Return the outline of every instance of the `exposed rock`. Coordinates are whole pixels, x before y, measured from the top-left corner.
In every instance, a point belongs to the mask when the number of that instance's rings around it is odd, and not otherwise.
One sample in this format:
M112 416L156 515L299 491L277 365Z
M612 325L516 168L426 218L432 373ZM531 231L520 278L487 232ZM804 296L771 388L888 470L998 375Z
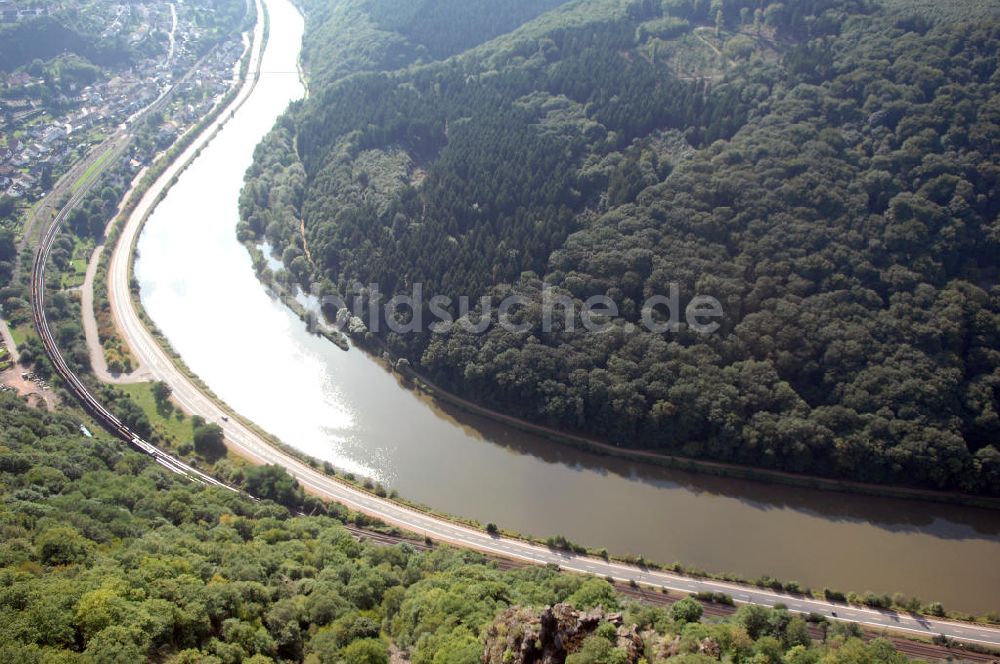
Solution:
M628 661L632 662L636 662L643 656L644 650L644 640L639 634L635 625L627 626L619 625L616 634L616 647L625 651L628 656ZM619 622L621 620L619 615Z
M698 652L716 659L721 659L721 647L718 642L711 638L707 637L699 642Z
M621 613L605 613L601 608L581 613L568 604L558 604L543 610L540 614L528 608L511 606L487 629L482 664L563 664L567 656L579 650L584 640L593 634L602 622L607 622L616 627L615 646L625 651L629 662L637 663L643 654L644 643L635 626L623 626Z
M676 636L672 641L663 640L658 644L654 654L654 659L667 659L681 654L681 641L680 636Z

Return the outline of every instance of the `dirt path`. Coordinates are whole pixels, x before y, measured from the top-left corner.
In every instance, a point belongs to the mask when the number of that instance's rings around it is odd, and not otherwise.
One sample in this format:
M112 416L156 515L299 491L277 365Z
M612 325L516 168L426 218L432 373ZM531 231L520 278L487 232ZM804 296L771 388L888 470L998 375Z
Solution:
M125 384L145 382L151 380L151 374L141 365L130 374L115 374L109 371L103 349L100 340L94 306L94 292L93 285L99 263L104 249L104 245L99 245L95 249L89 262L84 281L80 288L81 294L82 320L88 350L93 371L99 380L105 383L118 384Z
M695 37L701 41L713 51L728 66L734 66L735 62L725 57L721 50L707 39L700 33L707 30L712 32L713 28L705 27L699 27L694 29L693 33Z
M300 234L303 242L304 252L308 261L315 266L311 253L306 235L306 231L303 218L303 220L300 220Z
M5 347L8 349L12 357L16 358L18 354L17 348L7 323L4 319L0 319L0 339Z
M29 404L34 407L44 404L47 410L52 411L58 404L58 399L55 394L48 389L44 389L36 383L24 377L22 369L16 362L19 353L7 323L4 319L0 319L0 342L9 352L11 359L14 363L12 367L0 372L0 384L12 388L20 395L28 398Z
M146 382L152 380L150 371L140 363L138 359L133 360L139 364L131 374L115 374L109 371L100 338L94 303L94 283L98 267L105 248L103 244L96 246L87 267L84 282L80 287L81 295L82 321L92 368L95 375L101 382L113 384L128 384ZM104 232L105 237L109 234L115 222L122 212L125 204L130 198L148 170L144 167L134 177L127 192L123 195L115 214L109 222Z

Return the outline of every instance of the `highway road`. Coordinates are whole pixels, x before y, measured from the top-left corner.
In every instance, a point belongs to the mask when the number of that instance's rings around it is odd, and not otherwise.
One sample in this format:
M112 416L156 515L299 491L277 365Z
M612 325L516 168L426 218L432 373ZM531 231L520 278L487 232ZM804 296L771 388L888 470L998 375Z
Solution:
M133 304L129 287L131 251L144 219L151 211L170 181L229 118L228 108L221 120L208 128L147 192L126 223L109 267L109 296L116 321L135 355L156 379L165 381L173 388L173 397L186 411L222 425L230 450L257 462L283 466L311 493L440 542L534 564L554 564L565 570L684 592L722 592L739 602L771 606L780 603L797 612L812 612L873 627L929 637L940 633L952 639L1000 647L1000 628L954 622L832 603L808 597L783 594L744 585L691 577L562 552L516 539L500 537L392 502L327 476L272 445L198 388L174 363L143 324ZM174 472L186 472L183 465L141 441L135 443ZM235 110L253 91L251 75L233 104ZM258 23L252 63L258 64L261 27Z

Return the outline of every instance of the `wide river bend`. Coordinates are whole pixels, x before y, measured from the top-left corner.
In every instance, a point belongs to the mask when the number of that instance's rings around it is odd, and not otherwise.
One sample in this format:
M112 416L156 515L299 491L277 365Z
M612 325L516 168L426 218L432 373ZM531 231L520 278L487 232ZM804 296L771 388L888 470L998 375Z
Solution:
M822 492L702 476L592 455L441 406L399 384L396 378L359 350L344 351L309 332L296 316L267 294L254 275L248 253L236 240L237 199L253 150L281 112L305 93L295 70L304 22L289 0L266 0L271 25L260 80L250 99L184 173L148 221L139 242L135 269L145 309L187 364L223 401L290 445L338 467L375 478L407 498L450 513L540 536L559 534L586 545L750 577L766 574L819 588L911 594L966 611L1000 610L1000 513L986 510Z

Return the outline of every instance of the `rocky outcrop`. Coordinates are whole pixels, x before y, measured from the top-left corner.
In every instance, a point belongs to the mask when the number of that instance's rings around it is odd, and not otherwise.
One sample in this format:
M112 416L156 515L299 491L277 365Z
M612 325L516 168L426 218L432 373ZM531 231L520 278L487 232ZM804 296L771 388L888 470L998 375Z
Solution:
M629 662L637 663L643 652L643 640L634 626L627 627L622 624L621 613L607 613L600 609L581 612L566 604L557 604L539 613L525 607L510 607L487 629L482 664L563 664L567 656L577 651L587 637L595 633L602 622L606 622L615 627L615 646L625 651Z
M659 639L654 633L645 634L650 640L652 654L654 661L665 660L681 655L691 651L689 647L686 651L682 646L682 641L679 635L670 640ZM697 653L702 654L717 660L721 659L722 653L721 645L714 638L706 637L697 642Z

